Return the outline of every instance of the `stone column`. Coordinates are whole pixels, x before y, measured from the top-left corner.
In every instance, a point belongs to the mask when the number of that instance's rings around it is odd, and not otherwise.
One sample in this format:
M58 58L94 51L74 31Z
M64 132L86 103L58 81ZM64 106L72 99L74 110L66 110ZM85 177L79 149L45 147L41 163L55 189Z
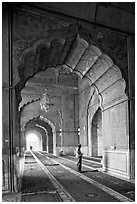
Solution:
M64 131L66 128L66 97L64 94L62 97L62 117L63 119L62 124L62 128L61 126L62 130L62 131L60 135L61 139L61 151L62 149L63 148L65 144L64 143L64 138L65 134L64 136Z
M19 147L20 143L19 130L19 128L18 111L15 89L14 87L9 87L9 132L10 148L11 166L11 177L13 177L12 186L13 184L12 189L13 191L17 191L17 180L16 180L18 173L17 173L19 170L17 165L19 161Z
M24 128L21 126L20 127L20 133L19 144L20 152L20 156L23 156L24 152L25 149L26 151L26 145L25 132Z
M133 36L129 36L128 41L128 75L129 93L128 110L129 108L128 114L129 112L129 141L130 159L130 177L133 178L135 177L135 37Z
M4 157L8 162L7 169L8 179L9 177L8 186L8 190L12 191L16 191L16 174L15 176L16 168L16 147L19 147L19 128L18 113L16 97L15 88L13 85L14 83L14 78L12 62L13 61L12 48L12 13L10 5L5 3L3 5L3 51L2 55L3 59L3 65L2 63L3 69L2 68L3 85L3 122L3 153Z
M77 144L79 144L79 139L80 131L79 116L79 107L78 98L78 94L74 94L74 129L76 133L75 136L75 144L74 144L77 148Z
M2 120L3 124L3 144L2 149L3 147L3 152L4 166L6 174L6 179L5 183L7 183L6 190L13 190L13 186L14 181L12 171L13 173L13 162L12 145L12 141L11 136L12 132L11 121L11 106L10 102L11 96L11 91L10 84L11 86L10 79L10 45L9 47L10 41L10 24L9 20L10 10L8 6L8 4L4 3L3 6L3 16L2 21L3 19L2 26L3 32L2 41L3 45L1 46L3 47L2 54L3 59L2 62L2 79L3 93L2 97L3 101L3 116Z

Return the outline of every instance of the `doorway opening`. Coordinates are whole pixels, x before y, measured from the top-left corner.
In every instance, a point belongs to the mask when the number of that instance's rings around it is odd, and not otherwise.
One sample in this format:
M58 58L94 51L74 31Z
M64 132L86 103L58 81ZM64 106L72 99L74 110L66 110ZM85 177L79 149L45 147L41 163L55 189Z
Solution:
M103 146L101 145L103 145L102 136L102 112L100 108L98 108L98 109L94 115L93 118L91 126L91 135L92 151L92 156L97 157L102 157Z
M27 151L31 150L38 151L42 151L42 136L39 134L35 132L29 132L26 136L26 149Z

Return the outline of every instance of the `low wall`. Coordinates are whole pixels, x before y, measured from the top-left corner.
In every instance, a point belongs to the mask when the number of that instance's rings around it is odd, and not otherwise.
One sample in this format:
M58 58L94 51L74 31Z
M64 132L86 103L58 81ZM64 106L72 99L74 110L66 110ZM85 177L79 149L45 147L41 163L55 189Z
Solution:
M130 155L128 149L127 151L123 150L125 151L115 150L106 150L104 151L103 152L103 170L115 175L118 176L125 178L130 179L130 157L129 157Z
M84 156L89 156L89 147L85 146L82 146L81 150Z
M75 155L75 152L77 147L71 146L68 147L66 146L62 147L56 147L56 151L55 151L54 155L58 156L61 151L63 151L63 154L66 155Z
M2 193L5 193L9 191L9 155L3 155L2 158Z

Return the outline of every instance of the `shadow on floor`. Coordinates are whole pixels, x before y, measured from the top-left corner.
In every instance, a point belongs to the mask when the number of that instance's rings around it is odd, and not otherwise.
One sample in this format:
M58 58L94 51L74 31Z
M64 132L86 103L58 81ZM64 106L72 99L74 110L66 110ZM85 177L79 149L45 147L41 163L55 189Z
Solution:
M81 173L94 172L98 172L98 170L87 170L85 171L81 171Z

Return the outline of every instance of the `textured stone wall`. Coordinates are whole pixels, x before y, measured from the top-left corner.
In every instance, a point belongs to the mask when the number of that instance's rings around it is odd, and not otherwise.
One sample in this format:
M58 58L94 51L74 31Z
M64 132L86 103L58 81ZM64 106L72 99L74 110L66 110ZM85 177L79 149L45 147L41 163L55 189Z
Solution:
M127 101L126 101L108 109L103 112L103 131L104 141L103 141L105 150L106 149L110 149L114 147L117 149L119 149L124 150L129 148L129 138L128 115L128 105Z
M90 21L91 22L100 24L108 26L112 28L114 28L121 29L125 31L134 32L134 1L133 3L125 2L66 2L65 4L62 2L55 2L53 3L49 2L44 3L46 4L39 3L35 3L34 5L54 11L55 10L63 14L65 13L65 14L78 18ZM129 21L131 22L129 25Z

